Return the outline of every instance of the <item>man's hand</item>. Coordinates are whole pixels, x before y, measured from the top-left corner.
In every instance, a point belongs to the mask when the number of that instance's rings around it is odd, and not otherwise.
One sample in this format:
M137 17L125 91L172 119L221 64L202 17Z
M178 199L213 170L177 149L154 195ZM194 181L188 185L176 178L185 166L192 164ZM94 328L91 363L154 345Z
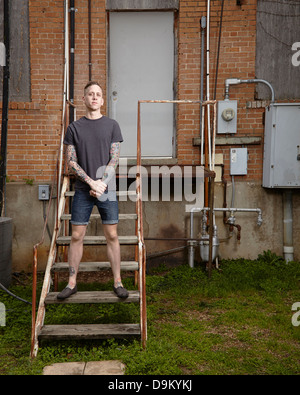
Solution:
M90 193L90 195L94 197L98 197L102 196L105 191L108 185L101 180L95 180L97 181L91 180L91 181L89 184L91 188Z

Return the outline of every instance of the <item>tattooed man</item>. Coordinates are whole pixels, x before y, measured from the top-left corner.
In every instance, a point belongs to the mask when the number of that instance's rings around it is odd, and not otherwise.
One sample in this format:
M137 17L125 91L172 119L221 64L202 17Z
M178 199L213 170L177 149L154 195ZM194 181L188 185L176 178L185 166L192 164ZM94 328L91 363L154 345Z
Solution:
M83 101L86 108L86 115L69 125L64 140L66 147L66 158L69 171L76 176L75 193L72 204L72 215L71 219L72 229L72 234L69 252L69 281L67 287L57 295L57 299L64 299L77 292L76 279L83 251L83 242L92 209L96 205L101 216L104 234L107 242L107 252L114 278L113 291L121 298L128 297L128 292L122 285L120 270L120 248L117 231L118 217L118 202L116 198L115 171L118 164L120 149L120 144L123 140L120 128L117 122L101 114L101 108L103 104L103 94L100 85L96 82L89 82L84 89Z

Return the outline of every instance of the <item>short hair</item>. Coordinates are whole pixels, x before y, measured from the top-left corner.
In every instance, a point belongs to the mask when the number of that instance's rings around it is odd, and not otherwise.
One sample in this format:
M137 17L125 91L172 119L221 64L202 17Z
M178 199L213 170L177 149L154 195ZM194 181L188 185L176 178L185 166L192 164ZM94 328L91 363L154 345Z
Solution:
M94 81L89 81L84 88L84 94L86 94L87 89L90 87L94 85L97 85L101 90L103 93L103 90L101 86L98 82Z

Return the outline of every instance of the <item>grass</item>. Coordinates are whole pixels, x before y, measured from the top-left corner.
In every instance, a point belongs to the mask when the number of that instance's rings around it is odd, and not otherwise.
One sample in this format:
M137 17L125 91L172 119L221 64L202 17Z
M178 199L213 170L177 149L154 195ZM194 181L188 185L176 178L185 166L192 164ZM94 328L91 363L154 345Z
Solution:
M142 350L139 340L117 340L74 342L44 342L40 347L37 358L31 362L29 358L30 345L31 307L13 298L0 290L0 300L6 306L6 327L0 327L0 375L40 375L45 366L58 362L89 361L119 359L126 365L126 374L132 375L297 375L300 371L300 326L292 326L292 304L300 301L300 262L291 262L287 264L280 258L268 251L253 261L242 259L221 262L221 271L214 270L210 280L202 265L198 265L192 270L187 264L171 269L164 267L147 276L148 341L146 350ZM138 322L139 313L137 305L119 304L117 305L89 305L49 306L46 316L46 323L65 323ZM31 300L31 286L27 285L12 285L11 291L26 300ZM102 290L111 288L111 282L104 284L80 284L79 290L93 289ZM133 278L126 278L124 282L128 288L133 288Z

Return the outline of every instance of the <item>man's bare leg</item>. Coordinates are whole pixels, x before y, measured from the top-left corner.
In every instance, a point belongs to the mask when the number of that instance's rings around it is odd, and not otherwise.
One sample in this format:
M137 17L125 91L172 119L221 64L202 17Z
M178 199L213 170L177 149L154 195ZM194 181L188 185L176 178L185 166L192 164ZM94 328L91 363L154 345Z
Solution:
M76 283L77 275L83 251L83 241L86 231L86 225L72 225L72 234L71 241L69 249L69 281L67 287L58 294L57 297L59 299L64 299L68 298L72 294L77 292Z
M114 281L114 288L123 287L121 279L121 268L120 270L121 260L120 247L117 230L117 224L105 224L103 226L104 234L106 238L107 244L107 254L111 267L113 273ZM127 297L128 295L127 290L122 297Z
M83 252L83 241L86 231L87 225L72 225L72 234L71 241L69 249L69 281L68 285L70 288L74 288L76 284L76 281L80 262L82 258Z

